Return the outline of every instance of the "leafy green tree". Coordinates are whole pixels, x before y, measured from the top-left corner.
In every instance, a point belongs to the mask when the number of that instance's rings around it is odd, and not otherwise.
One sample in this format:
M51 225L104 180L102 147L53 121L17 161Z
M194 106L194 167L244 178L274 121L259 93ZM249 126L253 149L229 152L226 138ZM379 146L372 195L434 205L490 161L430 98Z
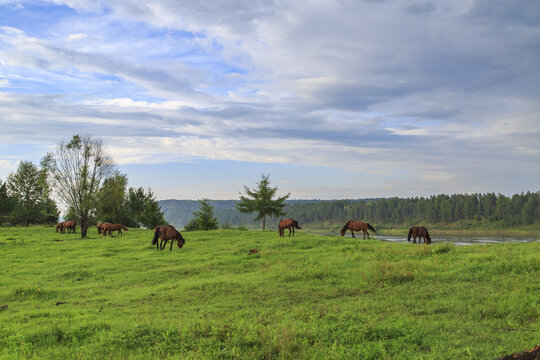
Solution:
M146 195L142 187L136 188L132 188L130 187L126 196L125 203L128 215L128 219L126 219L126 226L141 228L142 216L145 206Z
M15 199L15 205L12 214L16 220L22 222L26 227L31 222L35 223L39 222L40 207L44 199L45 189L41 180L41 175L37 166L29 161L21 161L15 173L8 174L8 190L11 197Z
M97 197L97 218L101 221L116 223L120 223L126 216L125 198L127 182L127 176L123 174L117 173L112 177L105 179Z
M81 230L81 237L86 239L88 230L92 217L96 215L97 197L104 180L112 176L116 173L113 161L106 153L101 140L95 139L88 135L84 136L74 135L69 143L61 142L56 151L49 155L48 169L56 194L68 209L72 209L76 218L77 223Z
M184 228L186 231L203 230L213 230L218 229L219 225L217 220L214 215L214 207L209 204L207 198L200 201L201 204L199 210L193 213L194 218L187 223Z
M265 231L266 216L272 216L277 217L285 215L284 209L285 205L285 201L289 198L290 193L274 200L272 200L276 194L278 189L277 187L270 187L269 175L262 174L256 188L251 189L244 185L244 190L247 196L241 195L240 198L240 202L236 204L236 209L243 213L251 213L256 212L257 216L254 220L263 220L262 227Z

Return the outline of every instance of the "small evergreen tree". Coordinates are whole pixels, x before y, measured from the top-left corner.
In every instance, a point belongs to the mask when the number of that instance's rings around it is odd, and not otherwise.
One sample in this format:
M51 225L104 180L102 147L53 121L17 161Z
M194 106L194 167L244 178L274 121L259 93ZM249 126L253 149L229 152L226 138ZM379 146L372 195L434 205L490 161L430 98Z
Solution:
M187 223L184 228L186 231L205 230L213 230L218 229L218 222L214 215L214 207L209 204L207 198L200 201L201 205L198 211L193 214L194 218Z
M145 227L149 229L153 229L159 225L167 225L167 222L157 200L155 198L150 188L146 194L142 187L137 188L129 188L124 202L125 212L125 219L123 220L125 225L133 227Z
M155 198L151 190L148 188L148 192L145 197L143 211L140 218L141 222L145 227L149 229L153 229L159 225L168 225L161 210L158 202Z
M257 188L251 189L244 185L244 189L247 196L241 195L240 198L240 202L236 204L236 209L243 213L251 213L256 212L257 216L254 220L263 220L262 226L265 231L266 216L271 216L278 217L286 214L283 210L285 206L285 202L289 197L291 193L273 200L271 199L276 195L278 188L276 187L270 187L269 175L262 174L261 179L257 184Z
M12 215L17 221L23 223L26 227L30 223L38 223L42 203L45 197L46 190L42 181L40 171L36 165L29 161L20 161L16 173L11 173L8 177L7 185L10 196L15 199L15 206L13 210Z

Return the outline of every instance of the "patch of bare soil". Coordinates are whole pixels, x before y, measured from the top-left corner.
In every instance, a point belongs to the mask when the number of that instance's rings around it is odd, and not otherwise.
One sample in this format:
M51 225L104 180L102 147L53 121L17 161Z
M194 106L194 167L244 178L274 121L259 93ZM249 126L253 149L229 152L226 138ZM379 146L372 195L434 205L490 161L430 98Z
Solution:
M540 345L537 346L531 350L525 350L525 351L513 354L507 355L503 357L495 359L496 360L540 360Z

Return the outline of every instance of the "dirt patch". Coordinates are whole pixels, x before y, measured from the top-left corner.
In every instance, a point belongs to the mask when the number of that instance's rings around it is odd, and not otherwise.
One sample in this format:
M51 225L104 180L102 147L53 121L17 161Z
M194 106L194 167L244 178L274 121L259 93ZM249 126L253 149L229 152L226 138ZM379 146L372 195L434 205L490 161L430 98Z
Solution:
M540 360L540 345L537 346L531 350L525 350L525 351L509 355L507 355L503 357L495 359L496 360Z

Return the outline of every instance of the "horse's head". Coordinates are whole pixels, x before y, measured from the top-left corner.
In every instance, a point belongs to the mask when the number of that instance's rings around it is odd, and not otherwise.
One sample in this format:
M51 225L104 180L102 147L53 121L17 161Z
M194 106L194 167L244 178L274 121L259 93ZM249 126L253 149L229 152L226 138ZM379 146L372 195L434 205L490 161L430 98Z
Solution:
M345 231L347 230L343 229L340 231L340 235L343 236L345 235Z
M181 232L177 232L176 238L177 240L177 244L179 248L182 248L185 243L185 240L180 233Z

